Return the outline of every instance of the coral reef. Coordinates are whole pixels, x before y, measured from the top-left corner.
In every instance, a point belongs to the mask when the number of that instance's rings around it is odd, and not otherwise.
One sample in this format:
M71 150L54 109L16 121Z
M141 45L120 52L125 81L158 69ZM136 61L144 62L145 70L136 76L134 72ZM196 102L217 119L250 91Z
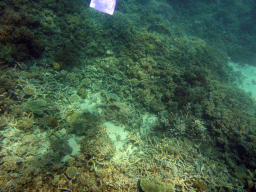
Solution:
M24 107L28 110L29 110L36 114L41 115L43 114L43 108L47 106L47 102L45 100L41 99L36 99L38 100L26 101L28 102L24 103Z
M165 86L174 86L179 83L190 87L189 94L202 94L197 87L203 86L213 91L203 94L204 100L200 103L207 103L202 107L196 102L189 101L182 103L182 99L177 101L177 105L171 104L169 99L158 100L165 105L177 106L171 109L153 108L158 112L159 119L156 118L153 129L147 129L148 133L144 135L139 135L145 117L141 115L145 109L152 107L151 102L147 103L147 94L138 101L137 90L144 89L144 86L158 86L160 91L167 89L149 78L151 64L155 63L153 59L141 62L139 66L144 73L142 77L140 71L133 71L134 76L127 75L120 69L127 69L115 59L113 64L119 64L119 74L105 67L105 60L99 63L96 70L89 64L81 70L74 69L68 73L64 71L58 72L52 70L51 65L47 68L39 68L31 67L30 73L25 69L16 67L2 73L3 88L2 93L2 101L5 105L1 120L4 148L1 154L1 159L4 164L1 176L6 178L5 182L0 183L2 189L21 190L43 189L54 192L56 189L69 190L137 191L140 186L147 192L145 177L156 185L155 189L160 191L163 186L166 190L198 191L242 188L248 181L253 188L254 174L249 169L241 167L235 163L239 157L235 151L229 154L228 148L233 146L228 142L223 147L215 148L222 138L231 142L231 138L216 135L212 138L218 128L212 128L210 122L214 122L217 117L216 122L220 123L228 120L209 107L211 102L223 102L223 100L217 100L223 92L228 96L225 108L229 106L236 111L236 106L240 108L240 113L247 111L249 103L246 94L233 94L238 90L229 88L224 84L217 84L217 80L211 80L211 75L201 77L199 72L195 71L199 78L195 75L190 74L181 79L176 76L171 85L167 84ZM125 155L117 153L115 147L108 136L104 122L109 120L125 126L131 132L124 145L124 150L133 151ZM106 76L101 74L104 69L108 77L102 84L108 91L100 90L95 86L97 78ZM86 87L86 98L81 98L76 94L81 87ZM80 153L73 155L73 140L80 146ZM230 174L231 169L244 174L250 173L248 177ZM124 82L133 87L132 92L127 90ZM208 100L207 96L216 94L215 100ZM235 96L241 103L229 100ZM146 85L147 81L142 81L141 78L147 77L150 83ZM176 75L186 73L175 69ZM155 66L156 72L162 73L164 79L164 73ZM229 130L228 135L234 134L235 130ZM74 133L78 138L69 140ZM78 74L70 78L65 74ZM173 92L172 99L178 93ZM209 120L204 118L207 113ZM185 115L180 114L179 111L183 111ZM11 169L12 175L7 174ZM16 96L8 98L11 94ZM6 105L11 100L12 104ZM15 135L15 140L10 135ZM238 160L243 163L243 158ZM198 92L193 92L194 88ZM223 154L223 149L227 150Z
M31 5L26 1L5 1L1 3L2 10L0 14L1 19L0 20L1 27L0 34L0 47L1 45L0 60L10 62L17 61L21 61L28 58L32 56L36 58L40 57L41 54L44 48L44 46L41 39L35 37L32 28L36 28L38 25L37 16L29 11L27 5L31 9Z
M140 180L140 185L143 191L146 192L158 192L169 191L173 192L175 191L174 187L170 184L166 184L158 181L159 182L155 183L146 178L142 178L141 182Z
M1 143L0 162L0 191L163 191L249 191L255 189L256 177L255 104L251 96L235 86L239 76L229 67L227 54L225 45L208 37L212 34L218 35L216 29L204 36L206 29L200 28L200 21L186 25L174 21L181 17L168 2L154 1L121 1L114 16L104 15L84 6L81 1L49 0L40 1L14 0L6 0L0 3L0 60L0 139ZM110 136L109 128L106 124L110 124L119 129ZM191 32L196 31L195 26L202 32L195 36L188 34L187 29ZM162 14L156 9L160 7L170 12ZM141 11L150 8L146 14Z

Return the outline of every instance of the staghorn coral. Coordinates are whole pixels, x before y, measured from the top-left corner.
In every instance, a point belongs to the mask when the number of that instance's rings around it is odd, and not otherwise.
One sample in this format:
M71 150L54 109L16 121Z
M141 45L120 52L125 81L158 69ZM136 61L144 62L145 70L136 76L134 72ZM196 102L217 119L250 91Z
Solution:
M254 150L253 118L249 122L245 112L251 103L241 104L248 97L242 96L234 99L234 95L240 91L236 90L227 95L228 90L226 85L221 86L216 84L221 80L225 83L230 82L223 67L227 63L219 62L203 40L184 37L180 34L176 36L173 29L168 26L168 37L143 31L131 32L135 29L129 25L116 24L122 20L116 21L112 27L110 19L103 17L97 17L98 20L107 20L106 30L100 30L103 22L88 22L79 15L74 15L70 13L65 16L65 21L61 25L61 32L55 34L61 41L66 40L59 51L53 47L60 42L54 41L49 49L56 53L61 66L69 65L73 68L73 57L81 56L78 60L82 62L83 70L62 71L53 73L47 69L47 62L36 60L34 73L19 71L21 78L9 92L22 94L18 91L23 89L25 97L19 96L21 103L26 103L27 99L34 100L26 96L35 94L46 101L49 108L42 118L35 114L37 125L40 129L31 140L35 141L45 135L50 135L52 147L45 149L46 143L40 143L36 149L33 142L27 142L28 138L22 136L24 147L19 153L36 164L40 172L41 177L36 170L22 174L23 178L18 181L13 180L13 174L5 179L6 183L1 183L4 190L23 191L31 191L36 190L53 191L57 189L65 191L137 191L138 178L154 175L159 175L161 183L173 183L177 191L184 191L205 190L203 181L207 181L211 190L230 190L242 188L246 177L240 177L242 181L237 182L231 172L236 161L224 157L214 146L215 141L227 150L234 147L229 141L235 141L235 135L239 138L239 150L247 153L253 164ZM151 133L149 138L141 138L139 145L135 137L129 137L125 147L136 149L133 154L126 155L113 159L115 149L104 129L97 124L99 120L112 120L118 123L125 123L130 130L135 131L141 126L140 114L146 111L154 112L156 116L164 111L165 115L161 117L162 124L156 127L156 133ZM107 101L101 106L102 112L98 118L89 113L82 114L72 102L75 98L73 94L79 85L87 88L76 92L80 96L90 98L91 93L97 91L101 96L93 99L104 100L107 93L117 93L120 102ZM83 137L81 154L64 163L60 161L68 147L66 136L72 132ZM60 15L64 15L65 7L61 5L64 1L46 0L42 2ZM54 24L59 25L58 20L52 11L43 10L45 14L45 21L49 28ZM10 115L12 121L2 122L3 126L11 128L22 123L23 117L17 112L18 120ZM13 105L13 100L8 98L3 90L4 105L8 112L15 108L22 112L17 105ZM181 129L180 140L167 132L173 125ZM52 117L58 118L60 125L49 128L49 124ZM51 152L37 158L32 155L43 149ZM185 120L180 119L172 120L176 114L188 114ZM248 174L248 181L253 181L254 176L245 169L240 171ZM235 111L242 108L241 117L234 116L233 107ZM16 7L21 7L26 1L13 1ZM24 87L25 82L32 82L36 87ZM105 58L97 57L105 55L110 48L113 52ZM25 171L31 166L32 162L26 161ZM62 58L66 51L71 52L68 56ZM216 157L223 157L224 161L218 161ZM41 89L44 94L35 93ZM227 170L226 162L232 169ZM84 14L91 16L89 10ZM109 34L113 35L117 39L112 39ZM202 136L208 136L205 142ZM84 55L77 54L82 50ZM43 32L50 32L48 28ZM52 124L56 125L56 118ZM11 76L5 79L14 79ZM196 139L198 143L191 142ZM11 188L18 185L16 189ZM56 32L54 28L51 32Z

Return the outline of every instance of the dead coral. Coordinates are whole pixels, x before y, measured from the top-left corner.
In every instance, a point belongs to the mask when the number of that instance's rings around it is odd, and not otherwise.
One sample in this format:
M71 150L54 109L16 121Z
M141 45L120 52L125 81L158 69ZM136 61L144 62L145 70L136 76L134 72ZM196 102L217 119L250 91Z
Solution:
M114 154L115 150L115 148L113 144L107 134L104 126L98 126L100 127L95 127L92 129L88 129L86 132L86 138L88 138L84 140L82 144L82 150L85 155L88 156L89 159L97 157L96 158L98 159L107 160L111 158Z
M17 128L21 129L22 130L28 130L32 128L35 122L34 121L33 117L22 117L17 123Z

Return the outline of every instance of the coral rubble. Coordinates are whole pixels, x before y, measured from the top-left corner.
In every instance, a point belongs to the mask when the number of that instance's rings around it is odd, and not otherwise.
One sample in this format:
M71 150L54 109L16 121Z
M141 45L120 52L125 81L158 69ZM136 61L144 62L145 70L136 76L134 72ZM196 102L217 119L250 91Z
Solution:
M241 79L228 64L228 58L223 45L206 38L201 34L197 36L188 35L183 22L173 22L179 18L168 2L151 2L139 1L131 5L121 0L113 17L85 7L81 1L49 0L38 1L16 0L6 0L0 3L0 85L0 166L0 191L119 191L244 191L249 191L255 188L256 177L254 169L256 168L255 113L255 102L250 95L238 87L236 83ZM170 11L170 15L160 14L155 7L162 8ZM146 14L141 12L144 5L152 9Z

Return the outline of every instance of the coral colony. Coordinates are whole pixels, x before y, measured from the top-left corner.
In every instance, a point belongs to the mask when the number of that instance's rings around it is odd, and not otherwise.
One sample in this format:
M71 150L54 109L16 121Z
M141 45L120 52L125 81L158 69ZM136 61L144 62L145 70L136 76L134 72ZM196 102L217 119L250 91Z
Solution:
M114 15L115 1L92 0L89 8L88 1L44 0L38 1L18 0L1 0L0 5L0 171L0 192L67 192L197 192L216 191L220 192L241 191L254 191L256 186L256 125L255 112L256 68L255 43L256 35L254 19L255 7L253 1L226 1L206 2L202 0L195 1L133 0L119 0Z

